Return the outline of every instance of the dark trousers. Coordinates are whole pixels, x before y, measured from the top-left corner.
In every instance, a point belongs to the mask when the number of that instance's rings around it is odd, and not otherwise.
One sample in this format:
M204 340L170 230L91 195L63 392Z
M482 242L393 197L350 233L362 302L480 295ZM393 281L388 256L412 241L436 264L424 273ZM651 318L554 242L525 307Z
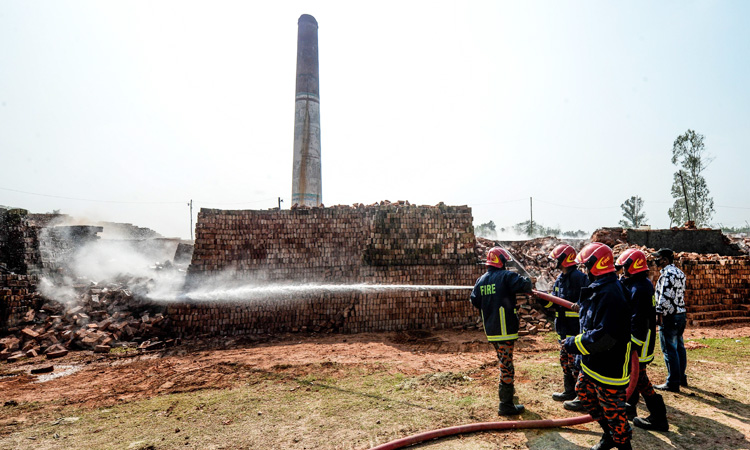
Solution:
M510 340L508 341L493 341L492 343L496 351L499 362L500 372L500 384L508 384L512 385L514 382L514 376L513 353L515 340Z
M624 444L630 440L632 435L632 429L629 424L626 413L626 387L618 388L609 388L596 384L592 379L581 372L576 386L576 390L579 398L586 410L594 420L598 421L602 419L606 420L612 433L612 439L617 445Z
M660 328L660 343L668 373L667 381L667 385L671 387L678 387L682 384L687 382L685 373L687 362L686 352L683 340L683 335L686 324L686 313L680 313L672 315L664 315L662 318L662 324Z

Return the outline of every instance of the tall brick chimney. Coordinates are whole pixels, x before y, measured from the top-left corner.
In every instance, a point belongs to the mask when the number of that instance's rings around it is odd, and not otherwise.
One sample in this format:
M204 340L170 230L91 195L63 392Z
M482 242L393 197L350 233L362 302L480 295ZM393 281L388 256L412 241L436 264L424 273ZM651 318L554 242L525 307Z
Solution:
M318 23L312 15L303 14L298 21L297 63L295 107L294 146L292 193L292 205L317 206L322 205L321 149L320 134L319 68L318 59Z

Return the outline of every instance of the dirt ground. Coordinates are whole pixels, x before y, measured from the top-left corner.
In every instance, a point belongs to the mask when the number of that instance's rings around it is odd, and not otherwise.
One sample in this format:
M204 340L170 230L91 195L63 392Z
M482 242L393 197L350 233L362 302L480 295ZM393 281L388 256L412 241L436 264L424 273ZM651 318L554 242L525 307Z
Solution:
M122 401L130 401L168 393L187 392L199 389L225 388L242 379L242 372L232 368L240 365L267 372L279 372L289 366L302 367L323 361L344 364L387 362L398 365L400 372L406 375L438 372L457 371L480 364L488 359L488 344L480 332L447 332L374 333L317 336L287 335L265 340L250 341L237 339L188 342L170 351L145 353L96 355L89 352L74 352L63 358L54 361L55 367L76 370L70 374L41 383L29 371L51 363L43 358L6 365L0 373L3 398L23 402L46 402L64 399L65 404L82 404L89 407L107 406ZM525 339L518 347L524 351L549 350L554 346L544 342L540 335Z
M294 366L297 373L322 362L344 364L385 363L394 371L409 376L442 372L464 372L473 368L494 366L495 360L482 331L403 332L349 335L288 335L265 339L214 339L184 343L168 351L148 353L114 353L99 355L88 352L74 352L54 362L56 373L68 374L42 382L45 376L30 375L30 370L52 363L42 357L0 366L0 402L54 402L59 405L75 405L92 408L113 405L167 394L233 386L248 376L248 369L272 373ZM556 350L557 346L548 334L523 337L517 344L517 365L523 365L525 360L533 360L539 352ZM694 328L686 330L686 339L736 337L750 337L750 326L736 327L726 328ZM750 422L738 421L739 433L750 438ZM687 347L702 345L698 341L688 340ZM0 426L0 436L9 433ZM520 379L520 383L532 381Z

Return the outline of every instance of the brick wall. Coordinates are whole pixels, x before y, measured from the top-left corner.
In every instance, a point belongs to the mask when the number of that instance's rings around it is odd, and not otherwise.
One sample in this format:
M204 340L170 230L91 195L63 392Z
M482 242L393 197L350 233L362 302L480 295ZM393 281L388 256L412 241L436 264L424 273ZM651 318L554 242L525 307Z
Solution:
M39 266L41 260L39 252L38 233L38 227L31 224L28 218L28 211L21 209L0 209L0 262L9 270L15 273L25 274Z
M414 284L449 284L466 283L477 270L474 252L475 241L470 207L433 207L388 205L356 208L350 207L318 208L277 211L228 211L202 208L198 216L195 245L188 276L192 279L231 272L234 278L267 281Z
M468 301L469 290L461 289L449 290L427 290L423 291L391 290L380 292L359 292L276 294L269 299L238 302L175 304L168 306L167 314L172 321L172 331L181 336L199 334L224 335L259 334L273 334L283 332L311 332L332 331L350 333L377 331L392 331L412 329L438 329L473 325L478 315Z
M5 274L0 276L0 336L4 335L9 329L18 325L30 309L35 309L40 307L40 296L36 291L37 281L37 277L32 275Z
M750 257L715 257L711 259L693 259L681 258L676 261L676 265L686 274L687 284L686 296L687 316L689 325L702 326L712 326L730 323L750 323Z
M427 285L471 286L484 271L474 254L475 241L470 207L450 207L441 204L437 206L394 205L300 209L277 211L230 211L203 209L199 213L192 261L188 271L188 285L193 286L205 277L228 274L231 279L256 283L282 283ZM176 331L182 334L237 334L330 329L348 332L454 327L474 324L477 316L468 301L469 289L406 289L375 292L318 292L277 294L260 302L183 303L170 305L167 312L172 319Z

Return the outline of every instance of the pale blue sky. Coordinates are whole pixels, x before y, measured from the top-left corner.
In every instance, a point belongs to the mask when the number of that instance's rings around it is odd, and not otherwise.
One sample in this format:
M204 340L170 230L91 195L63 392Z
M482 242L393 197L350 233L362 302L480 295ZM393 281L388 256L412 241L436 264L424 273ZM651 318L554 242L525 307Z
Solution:
M622 217L619 205L632 195L642 196L651 226L669 227L672 141L690 128L704 135L706 147L715 159L704 174L716 205L715 223L740 227L750 220L748 131L750 127L750 1L712 1L376 2L312 1L279 3L154 1L146 2L2 1L0 11L0 203L40 212L55 210L93 220L112 220L146 226L168 236L189 237L188 200L194 199L195 208L260 209L275 207L280 196L288 209L291 191L297 18L306 12L319 22L323 197L325 205L407 200L416 204L470 204L477 224L491 220L503 227L529 219L529 196L534 198L534 219L545 225L591 231L602 226L615 226Z

